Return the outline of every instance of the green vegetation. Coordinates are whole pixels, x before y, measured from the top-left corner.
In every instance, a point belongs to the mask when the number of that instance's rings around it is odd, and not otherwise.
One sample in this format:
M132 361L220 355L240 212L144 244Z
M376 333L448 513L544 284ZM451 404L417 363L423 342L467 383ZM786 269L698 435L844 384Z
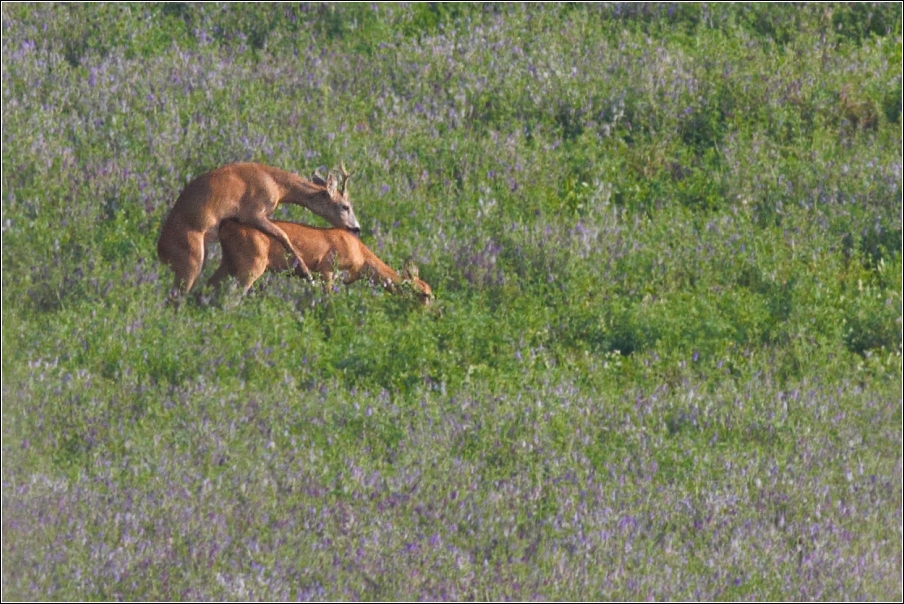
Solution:
M2 5L2 304L3 598L28 600L131 599L902 599L902 15L900 3L825 5L267 5L166 4ZM226 163L251 160L303 173L344 162L356 172L350 189L365 243L394 268L411 256L438 298L427 310L362 283L328 294L291 276L270 275L253 295L205 291L176 310L165 303L173 275L155 259L158 229L179 192L193 177ZM310 212L290 206L276 218L320 223ZM214 245L205 276L220 259Z

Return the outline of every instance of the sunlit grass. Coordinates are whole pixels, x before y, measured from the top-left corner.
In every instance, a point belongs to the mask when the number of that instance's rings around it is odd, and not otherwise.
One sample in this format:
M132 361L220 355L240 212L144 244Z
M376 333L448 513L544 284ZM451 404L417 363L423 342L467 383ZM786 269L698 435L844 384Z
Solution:
M688 5L515 6L4 5L2 197L3 596L12 599L816 599L901 599L901 13L899 5L806 6ZM249 159L306 174L344 162L356 170L350 190L366 244L395 269L412 257L438 298L425 310L362 282L329 294L287 275L266 276L251 296L203 290L176 310L165 303L172 276L154 255L159 227L183 185L209 168ZM305 210L281 207L278 218L319 223ZM219 261L214 245L205 275Z

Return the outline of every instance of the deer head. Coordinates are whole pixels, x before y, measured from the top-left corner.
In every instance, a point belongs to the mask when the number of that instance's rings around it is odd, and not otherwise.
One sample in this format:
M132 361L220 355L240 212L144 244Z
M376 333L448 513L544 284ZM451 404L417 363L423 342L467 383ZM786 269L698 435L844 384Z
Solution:
M343 162L341 174L339 177L331 170L325 180L316 170L312 176L311 182L323 188L323 199L319 199L320 195L313 196L308 200L307 207L330 222L335 227L344 228L356 235L360 235L360 227L349 199L346 182L350 174L346 171Z

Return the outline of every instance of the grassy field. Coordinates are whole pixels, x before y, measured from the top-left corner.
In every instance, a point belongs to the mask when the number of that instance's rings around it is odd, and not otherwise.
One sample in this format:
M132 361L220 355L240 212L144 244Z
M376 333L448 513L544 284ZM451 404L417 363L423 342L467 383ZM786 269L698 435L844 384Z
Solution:
M22 600L222 599L901 600L902 580L902 16L900 3L843 5L226 5L173 4L2 5L2 596ZM271 275L247 298L234 285L174 308L165 304L173 274L157 262L155 245L162 222L185 183L210 169L235 161L257 161L307 175L343 161L356 172L350 187L364 242L392 267L413 257L438 299L427 310L361 282L328 294L289 275ZM325 224L301 207L279 208L276 218ZM215 245L204 274L220 259Z

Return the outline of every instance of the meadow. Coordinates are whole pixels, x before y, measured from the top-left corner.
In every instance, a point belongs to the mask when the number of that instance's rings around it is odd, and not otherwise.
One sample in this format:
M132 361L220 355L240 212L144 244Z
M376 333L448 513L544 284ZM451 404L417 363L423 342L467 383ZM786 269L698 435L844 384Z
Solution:
M4 600L392 600L405 599L576 600L899 600L902 596L902 15L900 3L707 5L667 4L530 5L364 4L2 4L2 595ZM428 309L362 282L327 292L289 275L270 275L247 297L234 284L173 307L166 302L173 275L155 257L160 226L183 186L205 171L235 161L255 161L304 174L345 164L355 172L350 191L365 243L394 269L411 257L437 297ZM325 225L302 207L279 207L274 218ZM219 263L214 245L204 275Z

